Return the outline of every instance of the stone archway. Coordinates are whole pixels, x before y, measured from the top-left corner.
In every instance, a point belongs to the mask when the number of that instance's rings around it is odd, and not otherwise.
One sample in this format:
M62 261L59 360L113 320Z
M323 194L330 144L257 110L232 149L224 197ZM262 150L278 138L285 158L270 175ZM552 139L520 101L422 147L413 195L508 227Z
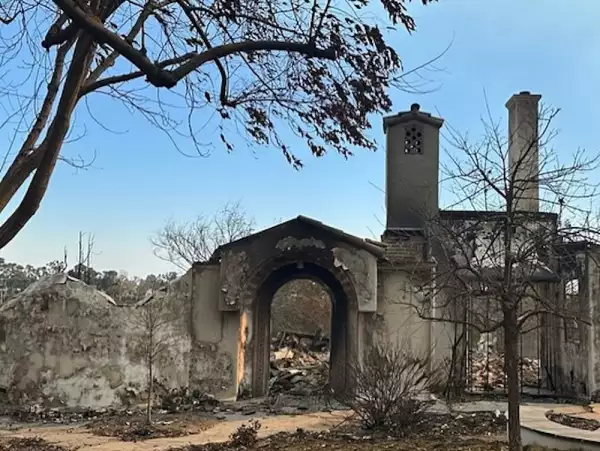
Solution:
M333 255L323 250L317 258L302 254L281 256L263 264L252 279L251 285L255 287L252 305L252 337L246 348L246 361L251 364L249 379L252 396L257 397L267 395L269 375L271 308L273 297L277 290L286 283L294 279L309 278L321 283L329 292L332 298L330 371L329 384L334 391L341 391L347 388L349 363L355 360L357 353L358 312L356 295L353 283L346 271L333 265Z

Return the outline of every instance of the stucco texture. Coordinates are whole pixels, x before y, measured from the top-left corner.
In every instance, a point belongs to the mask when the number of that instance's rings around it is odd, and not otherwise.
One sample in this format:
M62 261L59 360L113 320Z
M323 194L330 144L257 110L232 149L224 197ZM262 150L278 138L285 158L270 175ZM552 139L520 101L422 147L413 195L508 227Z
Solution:
M32 285L0 308L0 386L8 395L8 402L20 404L39 403L52 406L104 407L125 404L128 398L139 396L147 385L147 366L145 356L139 351L144 335L137 331L132 318L135 307L118 307L105 295L82 282L59 273L44 279ZM172 384L186 384L185 355L174 359L173 354L185 348L185 344L160 358L156 365L158 379L166 375ZM176 335L182 332L178 326L173 326Z

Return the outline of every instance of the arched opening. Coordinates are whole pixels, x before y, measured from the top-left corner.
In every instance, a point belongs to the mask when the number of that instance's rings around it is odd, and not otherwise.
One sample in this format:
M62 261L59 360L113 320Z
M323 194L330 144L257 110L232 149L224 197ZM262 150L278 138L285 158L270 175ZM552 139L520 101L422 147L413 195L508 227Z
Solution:
M348 343L349 326L352 322L354 309L349 308L348 294L338 279L328 270L314 263L296 262L283 265L274 270L262 283L258 289L254 312L254 329L252 387L252 395L256 397L268 394L271 373L270 366L272 335L271 329L272 323L273 300L277 292L289 282L296 280L310 280L321 284L328 293L331 299L329 361L329 388L336 391L346 389L346 380L347 358L349 354L347 349Z
M329 288L318 279L310 278L296 278L283 284L274 294L271 305L271 335L269 393L297 396L309 396L323 391L329 380L329 368L333 296Z

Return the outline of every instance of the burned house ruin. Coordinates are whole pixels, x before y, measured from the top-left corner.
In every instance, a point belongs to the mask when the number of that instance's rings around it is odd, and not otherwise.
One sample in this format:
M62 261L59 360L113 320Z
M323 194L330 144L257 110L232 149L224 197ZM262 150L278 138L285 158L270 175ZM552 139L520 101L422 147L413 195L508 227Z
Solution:
M339 391L349 387L349 362L359 363L367 351L377 344L402 342L431 355L434 362L462 361L457 377L472 388L494 389L503 387L502 369L497 356L502 354L502 331L481 334L465 325L444 321L457 315L496 316L485 295L463 299L471 308L457 312L444 305L445 290L439 290L425 317L413 307L425 302L426 288L451 258L486 260L475 244L462 256L453 255L443 235L432 233L431 218L436 218L474 243L484 242L485 230L493 230L497 221L494 211L460 211L439 209L440 135L444 120L422 111L415 103L410 110L382 119L386 136L386 228L380 241L359 238L302 215L219 248L208 262L197 263L173 286L171 294L185 304L184 317L176 330L183 354L174 365L167 363L157 369L158 377L169 378L174 385L189 386L227 400L244 393L258 398L269 391L269 361L271 349L271 303L277 290L292 279L314 279L325 287L332 301L330 337L329 387ZM600 385L600 362L594 349L600 337L595 301L600 299L599 249L586 242L552 243L549 250L528 267L528 281L550 304L573 309L587 324L547 314L535 316L536 326L522 335L520 347L525 367L522 384L536 390L565 391L590 396ZM19 340L7 336L19 332L5 325L10 322L28 324L27 312L13 306L0 308L2 374L0 380L6 389L26 391L43 385L45 396L67 397L57 389L88 373L62 370L56 362L73 362L75 351L50 329L59 315L72 316L78 309L66 305L51 309L54 314L35 319L44 325L45 352L34 357L28 350L19 350ZM539 96L524 92L513 96L507 104L509 114L510 156L515 158L523 147L536 140ZM519 208L549 231L558 221L557 215L540 212L538 187L534 183L524 186ZM111 351L103 352L102 359L87 359L84 365L130 365L136 354L121 344ZM110 385L100 371L93 374L104 389L123 390L132 371L119 373L120 379ZM71 332L75 342L88 333L92 344L100 342L99 331L83 328ZM537 157L536 150L521 171L536 171ZM71 402L93 404L89 397L70 393ZM82 384L70 390L93 391L93 386ZM481 270L494 271L493 262ZM111 404L117 398L103 395ZM463 337L457 347L457 334ZM107 311L117 307L105 305ZM94 322L92 315L84 321ZM126 325L121 334L128 334Z

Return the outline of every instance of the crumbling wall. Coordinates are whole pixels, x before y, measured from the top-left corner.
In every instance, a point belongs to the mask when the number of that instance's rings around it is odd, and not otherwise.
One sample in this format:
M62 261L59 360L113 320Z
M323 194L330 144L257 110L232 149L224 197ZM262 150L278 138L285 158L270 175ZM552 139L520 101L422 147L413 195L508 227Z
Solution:
M582 324L575 325L573 320L558 318L556 320L559 324L558 332L561 344L561 353L558 371L559 379L559 389L565 393L578 394L586 394L590 380L591 370L589 357L592 353L588 343L587 331L588 327Z
M219 305L221 265L198 264L194 266L190 274L192 286L191 309L191 331L192 335L190 369L190 386L222 398L232 398L236 396L238 383L236 379L240 341L240 314L236 311L223 311ZM229 293L237 292L238 288L236 284L228 285Z
M191 311L190 293L191 289L191 278L189 272L171 283L166 291L155 292L153 296L146 301L124 308L122 313L128 338L127 353L130 359L142 364L147 373L149 367L148 363L149 351L155 355L155 360L153 366L154 378L159 381L160 385L168 390L188 387L189 383L191 347L190 321ZM147 322L149 318L154 322L155 328ZM148 340L151 333L152 341Z
M557 389L565 393L576 394L589 394L592 389L590 382L593 382L593 361L589 358L594 355L592 329L584 323L593 319L593 302L590 296L589 276L593 274L593 267L590 267L586 251L578 251L569 257L569 266L563 272L559 290L560 304L565 314L564 317L549 318L549 322L556 335L555 347L558 352L556 356L550 355L552 367L550 373L556 380L552 381ZM576 318L585 322L580 322Z
M95 408L120 405L140 396L145 389L147 380L147 366L136 348L136 338L130 327L130 307L118 307L105 295L80 281L59 273L39 281L0 307L0 385L9 396L8 402L19 404L41 403L46 405ZM173 350L156 363L156 375L160 379L163 375L171 386L186 385L188 373L185 356L180 357L178 363ZM188 331L174 324L172 334L185 337ZM179 348L185 348L184 340Z
M251 271L251 262L248 254L244 251L239 251L231 250L222 253L219 270L220 274L220 289L218 292L219 310L224 311L237 311L243 298L245 284ZM198 270L209 267L205 265L200 266L195 265Z
M586 334L589 343L588 360L590 367L593 367L593 376L589 382L589 393L597 393L600 388L600 253L597 248L588 252L587 265L587 291L589 298L589 304L588 317L592 326L581 326L587 332Z
M334 266L339 267L350 273L357 296L358 308L359 312L375 312L377 309L377 293L378 285L377 280L378 274L377 257L364 250L345 246L340 246L332 249L334 260Z

